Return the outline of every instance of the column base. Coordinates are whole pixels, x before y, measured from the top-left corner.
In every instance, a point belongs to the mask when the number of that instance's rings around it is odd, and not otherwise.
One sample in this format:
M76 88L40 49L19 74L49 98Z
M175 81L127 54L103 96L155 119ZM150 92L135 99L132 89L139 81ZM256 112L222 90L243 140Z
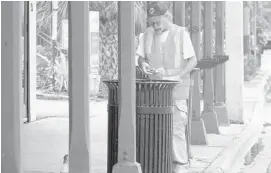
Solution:
M113 168L112 173L142 173L141 165L139 163L135 162L119 162L113 166Z
M212 111L203 111L201 118L203 119L205 126L207 135L208 134L220 134L218 122L217 116L216 112Z
M226 107L227 106L223 103L218 103L220 104L215 104L213 107L215 112L217 113L217 117L219 126L230 126L230 123L227 110Z
M28 115L27 121L28 123L33 122L37 120L36 117L36 115L31 114L33 115Z
M196 119L192 119L191 126L191 145L206 145L208 144L207 140L206 131L205 127L204 122L201 118L194 118Z

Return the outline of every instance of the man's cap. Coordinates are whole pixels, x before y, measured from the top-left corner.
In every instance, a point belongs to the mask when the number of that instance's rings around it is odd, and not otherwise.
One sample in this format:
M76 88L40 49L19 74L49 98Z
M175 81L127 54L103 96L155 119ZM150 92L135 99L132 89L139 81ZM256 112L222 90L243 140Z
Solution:
M167 9L165 5L161 2L157 1L159 2L152 1L150 2L148 2L147 9L148 18L154 17L156 16L160 16L164 15L167 11Z

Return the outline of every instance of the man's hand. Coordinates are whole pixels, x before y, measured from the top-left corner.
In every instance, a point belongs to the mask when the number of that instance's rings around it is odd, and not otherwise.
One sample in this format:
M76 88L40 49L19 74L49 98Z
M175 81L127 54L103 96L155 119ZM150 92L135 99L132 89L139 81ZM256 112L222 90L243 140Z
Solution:
M139 56L138 60L138 64L140 68L143 72L144 74L148 75L152 74L152 71L149 64L147 63L145 59Z
M140 65L141 70L142 68L143 73L144 73L148 75L152 74L152 72L148 63L144 62L143 61Z
M165 74L165 69L163 68L159 68L155 70L154 69L154 74L156 74L162 76Z

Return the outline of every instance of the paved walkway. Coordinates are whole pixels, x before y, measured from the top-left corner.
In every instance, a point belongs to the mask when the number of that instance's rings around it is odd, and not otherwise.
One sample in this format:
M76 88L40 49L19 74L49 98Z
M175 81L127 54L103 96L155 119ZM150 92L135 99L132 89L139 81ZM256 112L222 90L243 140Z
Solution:
M23 142L22 146L23 150L24 170L29 172L30 171L57 172L61 169L62 158L68 151L68 101L50 101L38 100L38 104L43 109L39 109L38 117L44 117L45 112L49 118L42 119L33 123L23 125ZM94 108L90 117L91 119L91 162L91 166L92 172L99 173L106 173L107 153L107 109L106 102L102 102L96 103L92 102L89 109ZM245 125L232 125L229 127L220 127L221 135L209 134L207 136L209 145L205 146L192 146L192 154L193 156L191 172L198 172L204 170L211 162L215 160L218 155L222 153L229 143L240 134L240 132L244 129ZM58 110L62 107L62 112ZM63 110L67 110L66 114ZM53 112L54 109L56 113Z
M37 102L38 110L37 117L43 119L32 123L23 125L22 147L23 149L23 166L25 171L29 172L33 171L52 172L59 172L61 165L63 156L68 153L68 133L69 129L68 108L68 101L60 101L38 100ZM90 103L91 121L90 128L91 126L91 152L92 172L99 173L106 173L107 142L107 107L106 102Z
M234 139L238 138L242 130L244 130L245 126L246 125L233 124L229 127L219 127L221 133L220 135L212 134L207 134L208 145L204 146L193 146L193 144L191 148L193 157L191 164L190 173L197 173L202 172L219 156L223 154L223 152L226 148Z
M68 123L68 101L60 101L38 100L38 106L43 109L39 109L38 117L43 118L40 120L33 123L23 125L23 135L22 139L23 157L23 162L24 170L28 172L36 171L49 172L59 172L61 165L63 156L68 153L68 130L69 132ZM96 103L90 103L90 109L93 108L90 118L91 120L91 135L90 133L91 141L91 168L93 173L106 173L107 157L107 101ZM233 124L229 127L220 127L221 135L209 134L206 136L210 145L204 146L192 146L192 154L193 156L191 172L199 172L203 170L213 161L215 160L218 155L223 153L222 152L233 139L238 137L238 134L244 129L245 125L235 125ZM44 118L45 113L48 118ZM60 110L62 107L62 113Z

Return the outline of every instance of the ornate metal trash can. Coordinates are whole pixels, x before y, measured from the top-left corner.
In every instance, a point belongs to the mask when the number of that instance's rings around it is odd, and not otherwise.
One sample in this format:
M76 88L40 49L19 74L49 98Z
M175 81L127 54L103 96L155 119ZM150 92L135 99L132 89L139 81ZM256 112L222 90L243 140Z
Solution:
M144 80L136 80L136 148L137 160L141 165L143 173L172 173L172 135L173 107L172 92L174 87L179 83L175 81L157 80L142 79ZM112 169L118 158L118 128L119 124L118 107L118 81L104 81L109 90L108 101L108 158L107 173L112 173Z

